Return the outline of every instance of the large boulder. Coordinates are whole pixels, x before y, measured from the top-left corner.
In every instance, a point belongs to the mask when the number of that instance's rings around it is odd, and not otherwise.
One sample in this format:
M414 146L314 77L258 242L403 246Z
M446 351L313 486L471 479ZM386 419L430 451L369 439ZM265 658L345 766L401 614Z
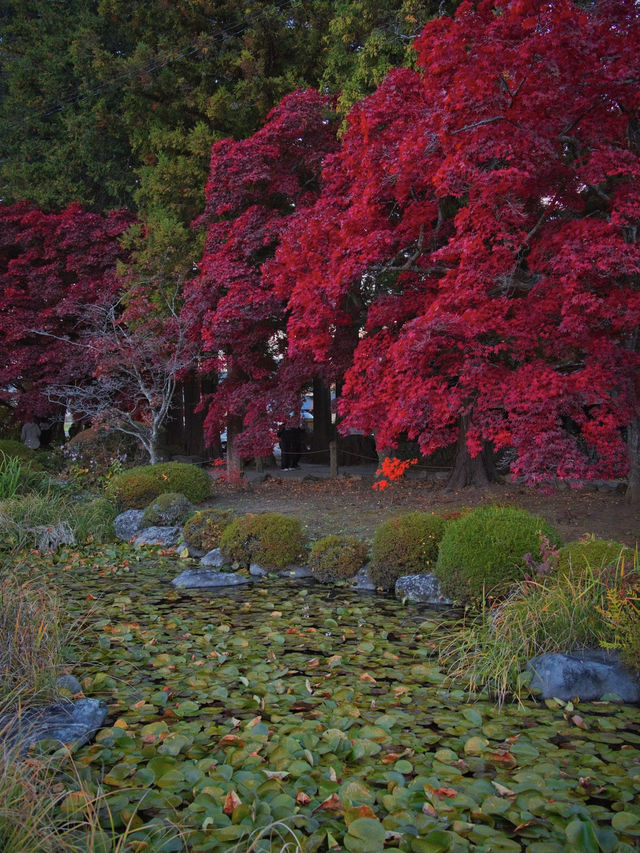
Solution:
M177 587L186 588L205 588L242 585L250 582L248 578L240 574L232 572L223 572L204 569L198 569L194 570L186 570L172 580L172 584Z
M423 573L402 576L395 582L395 598L437 605L452 605L452 600L443 595L439 578L431 573Z
M616 653L603 650L586 650L569 654L551 653L538 656L528 662L527 669L534 674L530 685L532 689L541 691L542 698L556 698L567 701L577 698L583 701L596 701L608 694L615 694L625 703L640 703L640 674L624 666Z
M107 707L104 702L94 699L80 699L73 702L66 702L45 707L24 710L17 714L0 714L0 738L11 746L25 749L34 742L45 739L57 740L65 744L73 743L75 747L81 746L90 740L103 723L107 714Z
M181 528L176 526L174 527L154 527L144 528L135 538L133 542L135 547L148 546L160 546L170 548L177 545L181 536Z
M142 530L142 519L144 514L143 510L130 509L123 512L116 516L114 523L114 528L116 537L127 542L131 541Z

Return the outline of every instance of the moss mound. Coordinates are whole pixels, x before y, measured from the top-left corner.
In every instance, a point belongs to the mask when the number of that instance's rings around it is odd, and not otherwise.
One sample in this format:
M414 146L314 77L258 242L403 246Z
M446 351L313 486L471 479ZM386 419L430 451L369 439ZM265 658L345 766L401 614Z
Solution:
M524 555L530 555L534 562L542 562L543 536L553 545L560 545L560 539L554 528L542 518L518 508L506 506L488 506L474 509L448 524L441 542L435 570L441 582L443 594L462 603L480 600L482 596L523 578L529 569Z
M191 552L204 554L220 546L221 535L236 517L232 511L221 509L208 509L197 512L186 521L183 530L184 538Z
M417 511L390 519L377 528L372 546L372 559L369 570L372 581L378 586L385 589L393 588L397 579L403 575L433 572L440 544L447 522L442 516Z
M301 523L298 519L274 513L246 514L232 522L221 535L220 547L224 556L231 562L247 568L252 562L265 567L281 569L299 560L304 553L305 539Z
M344 579L352 578L365 563L368 557L368 549L365 543L353 537L343 537L335 535L328 535L314 542L311 551L308 565L314 577L321 582L331 582Z
M622 543L614 541L598 539L587 539L568 543L559 549L557 566L555 570L558 574L568 575L586 572L599 572L605 568L614 573L624 567L625 574L633 571L635 551Z
M182 525L193 512L194 506L183 494L175 492L167 492L158 496L145 508L142 523L142 527Z
M14 457L19 459L24 462L30 462L32 466L39 467L36 462L37 458L37 454L33 449L29 448L20 441L12 439L0 439L0 456L3 454L8 457Z
M106 495L116 501L119 507L143 509L162 493L179 492L193 503L200 503L210 496L211 482L207 472L193 465L175 462L152 465L139 466L128 470L112 479L107 486Z

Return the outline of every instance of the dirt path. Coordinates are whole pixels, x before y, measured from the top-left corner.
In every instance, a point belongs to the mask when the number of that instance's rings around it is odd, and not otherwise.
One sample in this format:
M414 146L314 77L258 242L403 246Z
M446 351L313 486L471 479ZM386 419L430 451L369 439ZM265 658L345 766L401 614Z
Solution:
M408 479L380 492L373 489L373 470L369 469L360 474L342 476L336 480L307 473L304 468L297 476L281 476L272 471L268 476L252 474L250 481L238 489L223 483L215 483L216 496L210 504L232 509L239 513L273 511L300 518L312 539L331 533L353 535L370 541L377 526L385 519L403 512L417 510L448 514L455 513L466 507L489 503L505 503L519 506L544 517L554 525L566 542L588 534L619 541L634 546L640 533L640 508L625 504L624 497L608 487L574 489L564 488L547 493L542 490L516 485L493 485L485 489L465 489L458 492L448 492L440 479Z

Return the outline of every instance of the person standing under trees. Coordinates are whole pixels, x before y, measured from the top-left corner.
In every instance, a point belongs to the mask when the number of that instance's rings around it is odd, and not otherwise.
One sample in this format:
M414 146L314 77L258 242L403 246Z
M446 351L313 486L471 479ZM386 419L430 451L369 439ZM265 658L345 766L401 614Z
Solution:
M303 426L290 427L292 426L283 426L278 432L279 441L281 452L281 470L286 471L298 468L301 456L306 448L306 432Z

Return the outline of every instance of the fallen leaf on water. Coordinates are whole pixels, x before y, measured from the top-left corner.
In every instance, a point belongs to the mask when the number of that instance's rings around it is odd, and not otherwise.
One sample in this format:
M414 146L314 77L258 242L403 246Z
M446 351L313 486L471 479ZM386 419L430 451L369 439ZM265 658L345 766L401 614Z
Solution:
M233 790L226 795L224 802L223 811L225 815L231 816L233 812L237 806L241 805L241 801L239 797L236 792Z
M335 793L331 795L321 803L313 810L314 812L320 809L329 810L343 810L344 807L338 796Z

